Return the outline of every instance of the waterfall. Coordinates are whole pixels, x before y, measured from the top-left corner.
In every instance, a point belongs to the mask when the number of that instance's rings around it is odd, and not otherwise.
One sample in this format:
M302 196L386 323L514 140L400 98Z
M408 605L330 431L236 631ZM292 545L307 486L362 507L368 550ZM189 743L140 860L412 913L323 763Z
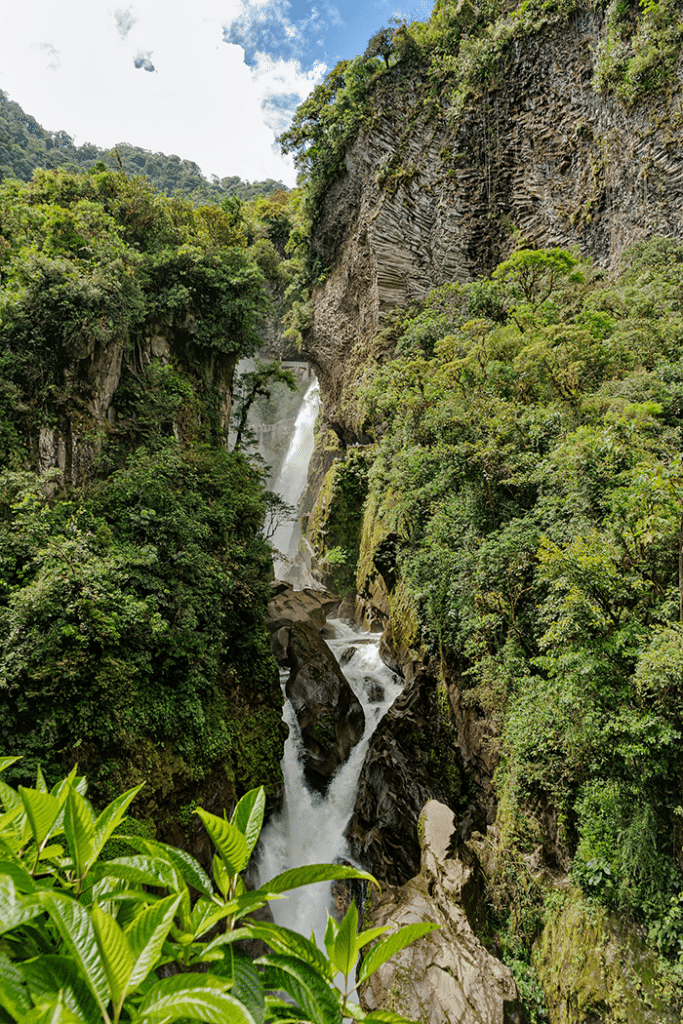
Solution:
M379 659L379 637L362 633L340 620L328 620L325 639L364 710L366 724L364 734L333 778L324 796L309 789L303 774L303 746L297 719L289 701L285 700L284 719L290 729L283 756L284 795L281 810L272 817L263 830L256 858L259 885L286 869L313 863L327 863L351 859L344 833L354 809L359 778L371 738L380 721L402 689L397 678ZM298 506L307 481L308 467L314 444L314 426L319 406L319 387L315 378L306 391L295 424L291 441L272 489L291 505ZM308 936L313 931L322 949L331 895L329 883L303 887L270 905L276 922ZM317 585L302 563L299 518L278 527L271 542L280 556L275 558L276 576L299 585ZM285 670L282 680L284 690L288 674Z
M314 449L314 427L320 404L318 380L314 377L306 391L296 420L292 437L281 467L272 487L273 491L278 494L289 504L296 508L306 485L309 462ZM276 553L274 560L275 574L277 578L305 585L313 582L293 566L301 539L299 515L293 520L280 524L274 534L271 541Z
M284 797L281 811L273 816L263 830L258 859L259 884L289 868L307 864L351 860L344 834L354 808L359 778L371 738L380 721L403 688L395 676L380 660L378 637L360 633L339 620L327 620L335 637L327 639L328 645L343 667L343 673L362 704L366 719L365 733L331 781L327 794L323 796L309 789L303 775L301 738L295 714L289 701L285 702L284 718L290 729L283 758ZM270 904L275 922L308 936L313 931L321 948L330 904L330 887L327 882L293 891L287 898Z

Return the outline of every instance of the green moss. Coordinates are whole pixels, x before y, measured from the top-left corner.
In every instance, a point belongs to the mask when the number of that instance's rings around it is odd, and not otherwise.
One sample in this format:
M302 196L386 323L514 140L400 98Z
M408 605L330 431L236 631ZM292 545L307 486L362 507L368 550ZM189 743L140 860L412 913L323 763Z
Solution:
M335 461L326 474L309 520L308 537L317 555L323 562L329 578L329 585L339 593L353 592L356 575L356 567L361 540L363 509L367 493L367 478L370 456L363 450L349 449L344 460Z
M610 918L603 909L579 901L551 914L534 949L533 962L543 987L554 1024L584 1024L588 1021L596 1020L619 1024L662 1024L679 1020L677 1011L663 1000L660 987L662 972L656 957L647 950L641 936L623 919Z

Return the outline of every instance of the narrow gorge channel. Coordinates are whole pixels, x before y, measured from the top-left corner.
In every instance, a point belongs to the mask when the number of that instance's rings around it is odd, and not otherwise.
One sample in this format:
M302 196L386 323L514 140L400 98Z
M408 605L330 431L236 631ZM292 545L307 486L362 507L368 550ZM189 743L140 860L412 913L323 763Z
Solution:
M295 709L286 695L283 717L289 731L282 762L284 791L281 809L270 819L262 834L258 859L259 883L285 870L307 864L331 862L353 862L345 834L356 803L359 779L371 739L379 723L403 689L402 681L382 663L379 653L379 636L365 633L340 618L329 618L322 630L322 640L333 656L361 707L365 724L361 737L333 775L324 793L309 785L305 776L305 743ZM306 485L308 468L314 445L314 430L320 402L318 382L314 377L305 390L285 457L273 485L274 491L296 509ZM329 882L303 888L270 906L276 923L307 935L313 931L322 947L328 911L334 907ZM275 577L292 583L296 592L315 583L300 551L301 533L299 516L279 526L272 543L281 556L275 558ZM285 695L291 670L281 667L281 681Z

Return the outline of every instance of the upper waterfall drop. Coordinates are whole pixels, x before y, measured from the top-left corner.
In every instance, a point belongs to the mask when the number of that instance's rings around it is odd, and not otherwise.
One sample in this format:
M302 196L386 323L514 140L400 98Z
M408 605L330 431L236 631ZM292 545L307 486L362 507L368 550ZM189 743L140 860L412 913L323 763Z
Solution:
M274 567L276 577L294 583L295 587L312 585L317 586L303 564L296 564L301 534L298 505L306 485L309 464L314 448L314 428L320 405L320 393L317 378L313 377L305 392L294 427L293 435L277 476L271 489L297 510L297 514L293 520L282 523L278 526L271 540L274 550Z

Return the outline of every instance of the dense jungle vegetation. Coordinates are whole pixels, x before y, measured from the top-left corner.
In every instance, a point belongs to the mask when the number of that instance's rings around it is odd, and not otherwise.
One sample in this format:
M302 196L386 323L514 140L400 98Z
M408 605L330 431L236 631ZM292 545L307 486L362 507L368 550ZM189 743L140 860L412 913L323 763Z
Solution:
M36 169L61 169L73 172L91 170L99 161L115 171L120 166L129 176L144 175L162 192L169 196L180 195L192 198L194 205L217 203L234 196L244 201L260 196L267 196L286 187L272 179L250 183L235 176L206 179L195 162L172 155L156 153L125 143L118 143L115 149L104 150L90 143L76 146L72 137L65 131L48 132L0 89L0 180L13 178L28 181Z
M262 614L269 594L271 552L261 532L267 509L260 469L228 446L225 406L235 362L260 344L256 329L270 306L258 260L278 264L269 214L277 221L282 206L262 198L246 217L238 200L195 209L189 200L162 196L144 180L98 166L86 174L39 170L28 184L8 180L0 186L0 630L0 734L4 750L23 759L7 771L14 782L33 777L38 761L50 780L78 759L99 799L143 778L150 780L136 813L164 828L184 828L198 792L210 782L227 806L236 793L265 782L273 796L279 785L281 693ZM43 464L44 475L36 476L45 437L61 439L64 465ZM107 388L113 387L114 417L103 414ZM151 337L162 338L166 355L156 356Z
M672 239L655 239L635 245L624 255L619 274L611 278L567 250L519 250L484 280L438 288L421 307L400 311L374 342L381 360L368 360L357 406L358 425L376 437L375 446L363 451L368 480L356 584L360 593L379 572L391 590L394 643L427 652L440 667L442 681L458 683L466 702L491 720L501 763L496 778L503 859L492 893L493 905L527 955L540 920L544 891L524 868L521 855L540 848L553 871L565 872L589 899L646 923L656 948L676 959L683 949L681 698L683 691L683 360L683 245ZM358 456L353 452L334 472L358 486Z

